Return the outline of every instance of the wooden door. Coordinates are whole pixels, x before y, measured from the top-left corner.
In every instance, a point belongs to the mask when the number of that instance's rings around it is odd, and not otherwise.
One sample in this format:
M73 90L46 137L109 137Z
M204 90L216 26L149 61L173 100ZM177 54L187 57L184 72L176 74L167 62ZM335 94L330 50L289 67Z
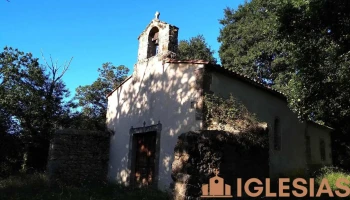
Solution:
M134 136L136 145L135 151L136 149L135 156L135 166L134 183L138 186L147 186L151 185L154 181L155 165L155 161L156 139L156 132L150 132L148 133L135 134Z

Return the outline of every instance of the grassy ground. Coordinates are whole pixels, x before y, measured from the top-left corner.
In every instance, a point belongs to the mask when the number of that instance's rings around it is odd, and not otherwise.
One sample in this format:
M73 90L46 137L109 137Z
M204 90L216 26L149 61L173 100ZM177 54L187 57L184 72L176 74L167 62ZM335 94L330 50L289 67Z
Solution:
M0 178L0 200L76 200L142 200L162 200L171 199L167 193L152 189L133 189L113 184L83 185L79 187L67 186L63 186L49 187L47 177L42 174L36 174L34 175L21 175L15 176L2 180ZM316 184L317 186L324 177L329 181L330 187L334 190L336 190L335 181L339 178L345 178L350 180L350 174L334 168L324 168L316 177ZM350 199L350 197L342 198L330 198L326 196L322 198L302 198L305 199ZM265 199L301 199L299 198L262 198ZM237 198L242 200L247 198ZM318 189L318 186L314 187Z
M34 175L24 175L14 176L0 181L0 200L65 200L120 200L165 200L170 198L166 193L150 189L131 189L119 185L105 184L75 187L69 186L65 186L49 187L47 177L41 174Z

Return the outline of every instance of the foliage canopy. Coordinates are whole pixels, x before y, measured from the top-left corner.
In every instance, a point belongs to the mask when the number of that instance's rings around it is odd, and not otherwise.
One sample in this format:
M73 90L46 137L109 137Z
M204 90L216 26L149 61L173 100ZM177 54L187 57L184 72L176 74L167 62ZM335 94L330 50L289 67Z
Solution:
M204 36L202 35L198 35L194 37L192 37L188 40L181 40L178 45L178 50L177 59L182 60L203 60L208 61L215 64L217 61L215 57L213 56L214 52L206 42Z

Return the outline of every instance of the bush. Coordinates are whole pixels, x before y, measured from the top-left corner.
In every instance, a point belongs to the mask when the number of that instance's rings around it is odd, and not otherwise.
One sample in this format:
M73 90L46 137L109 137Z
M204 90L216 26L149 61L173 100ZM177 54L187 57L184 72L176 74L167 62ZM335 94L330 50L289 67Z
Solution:
M60 186L50 187L48 179L46 175L37 173L32 175L21 174L16 176L12 176L6 179L0 181L0 199L33 200L45 199L46 200L87 200L85 199L94 200L126 199L133 200L163 200L170 199L168 193L153 189L136 189L115 184L107 184L109 183L90 185L85 185L77 187L61 185Z
M339 168L335 167L324 167L317 172L316 173L316 179L315 181L319 186L322 180L323 179L327 179L330 186L333 191L337 189L336 184L337 179L341 178L345 178L350 181L350 174Z
M19 172L21 168L21 166L23 162L23 145L18 135L14 134L0 133L0 179L2 178L6 178L10 176Z

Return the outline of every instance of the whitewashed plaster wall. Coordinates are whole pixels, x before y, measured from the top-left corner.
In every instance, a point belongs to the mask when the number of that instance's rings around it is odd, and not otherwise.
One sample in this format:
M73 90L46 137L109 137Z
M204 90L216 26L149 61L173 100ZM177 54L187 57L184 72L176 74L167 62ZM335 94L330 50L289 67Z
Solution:
M174 147L180 134L192 130L199 130L202 126L202 120L196 120L195 113L197 112L191 106L191 102L200 97L196 84L195 70L203 67L203 64L177 64L165 63L156 57L153 57L135 65L135 70L131 78L115 91L108 99L107 123L108 127L114 131L114 135L110 138L110 149L109 172L108 176L111 181L128 185L130 178L130 170L128 153L130 148L129 143L130 138L129 131L131 127L142 127L145 121L146 126L157 124L159 121L162 125L162 129L160 139L160 151L158 185L158 189L168 189L171 182L171 165L173 157Z

